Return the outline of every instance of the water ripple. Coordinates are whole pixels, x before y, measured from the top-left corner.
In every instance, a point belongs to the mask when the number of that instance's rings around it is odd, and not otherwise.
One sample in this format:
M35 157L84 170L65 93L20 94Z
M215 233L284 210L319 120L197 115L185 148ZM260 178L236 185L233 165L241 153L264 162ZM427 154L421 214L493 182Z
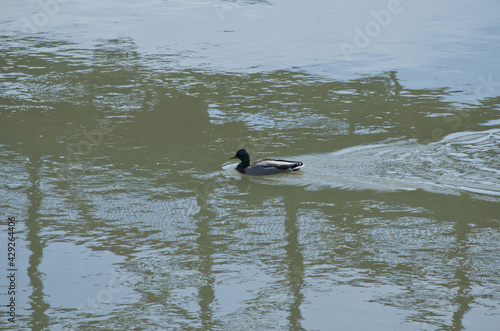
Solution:
M349 189L391 191L421 189L430 192L457 195L466 192L472 194L477 198L500 197L500 165L498 161L500 154L500 129L492 129L487 131L453 133L438 142L423 145L408 141L359 146L353 147L330 153L298 156L293 158L302 160L307 165L298 173L275 176L253 178L252 180L265 184L305 186L309 190L321 190L327 188L345 188ZM233 164L223 167L232 173Z

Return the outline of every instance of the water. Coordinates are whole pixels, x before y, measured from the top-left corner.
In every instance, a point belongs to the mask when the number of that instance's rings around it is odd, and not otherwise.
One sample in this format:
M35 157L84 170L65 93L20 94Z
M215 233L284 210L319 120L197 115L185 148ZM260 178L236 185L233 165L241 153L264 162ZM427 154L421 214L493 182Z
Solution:
M0 170L1 217L16 217L16 323L9 323L6 306L9 300L7 276L0 283L1 329L50 330L127 329L158 330L328 330L332 329L381 330L496 330L500 322L499 214L500 190L500 90L498 3L491 1L456 3L361 1L347 3L283 1L150 1L142 2L19 1L6 3L0 15ZM275 157L302 161L307 165L296 173L265 177L245 177L235 171L232 157L239 148L247 148L252 158ZM7 274L7 221L0 231L0 268Z
M498 159L500 152L500 129L493 129L485 131L465 132L451 134L440 141L424 145L413 142L401 141L375 145L363 145L325 154L307 155L295 157L313 166L301 172L254 179L254 183L304 186L308 189L319 190L326 188L336 188L383 191L418 190L448 194L477 193L474 198L498 201L500 194ZM238 172L234 169L237 164L229 164L224 167L232 177L239 178Z

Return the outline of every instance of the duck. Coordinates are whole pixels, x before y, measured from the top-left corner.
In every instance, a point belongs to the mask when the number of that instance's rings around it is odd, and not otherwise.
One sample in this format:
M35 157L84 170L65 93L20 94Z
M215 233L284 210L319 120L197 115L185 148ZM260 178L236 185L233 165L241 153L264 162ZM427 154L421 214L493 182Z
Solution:
M256 176L263 175L269 175L283 173L287 173L298 170L304 166L303 162L295 161L291 161L267 158L254 161L250 163L250 157L248 152L244 149L239 149L234 156L229 159L237 158L241 161L235 168L237 171L243 174Z

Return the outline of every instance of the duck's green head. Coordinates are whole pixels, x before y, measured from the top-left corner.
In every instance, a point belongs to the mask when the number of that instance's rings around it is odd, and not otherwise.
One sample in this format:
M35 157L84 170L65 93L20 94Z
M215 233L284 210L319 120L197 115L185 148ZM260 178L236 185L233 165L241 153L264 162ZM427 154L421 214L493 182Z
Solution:
M238 150L235 156L231 157L231 159L236 158L237 158L241 161L241 165L245 167L249 165L250 163L250 157L248 153L245 149L241 149L239 150Z

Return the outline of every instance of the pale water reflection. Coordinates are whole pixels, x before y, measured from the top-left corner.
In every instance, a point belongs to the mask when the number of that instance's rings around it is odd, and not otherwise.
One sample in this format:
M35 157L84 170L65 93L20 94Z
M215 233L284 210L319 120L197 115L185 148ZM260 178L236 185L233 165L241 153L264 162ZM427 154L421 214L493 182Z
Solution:
M500 324L500 206L500 163L498 35L498 2L484 0L473 4L451 1L439 3L401 1L389 23L347 62L338 45L354 42L356 27L363 29L383 10L389 10L389 1L356 1L351 3L287 1L149 1L139 3L107 1L10 2L3 4L0 20L0 209L3 216L17 218L17 321L13 329L57 330L135 329L140 330L297 330L436 330L496 330ZM229 159L238 148L246 148L253 157L289 157L307 163L297 174L254 178L236 173ZM0 230L0 269L6 271L6 230ZM0 306L9 302L7 277L0 277ZM3 312L0 329L12 329ZM47 17L47 21L32 21L34 17Z

